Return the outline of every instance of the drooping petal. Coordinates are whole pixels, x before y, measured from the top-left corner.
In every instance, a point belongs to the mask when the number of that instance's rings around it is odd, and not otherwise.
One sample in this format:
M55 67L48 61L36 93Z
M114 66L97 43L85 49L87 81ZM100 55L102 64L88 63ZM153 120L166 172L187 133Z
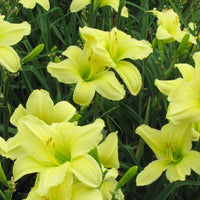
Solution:
M115 76L114 72L110 71L107 71L98 76L93 80L92 79L91 84L95 87L97 92L104 97L111 100L119 100L123 99L125 95L125 91L122 84L120 84L120 83Z
M98 148L98 153L101 163L105 166L103 167L112 168L119 168L118 153L118 141L117 132L112 132L114 133L110 133L103 142L99 145L98 144L97 150Z
M54 116L55 114L54 122L62 122L66 121L66 122L70 120L72 118L76 111L76 109L73 105L66 101L60 101L62 102L58 102L54 107L54 112L55 112Z
M22 176L33 173L42 171L43 170L48 167L48 164L43 163L37 160L29 155L23 155L17 159L14 164L13 169L14 180L16 181L22 177Z
M160 91L161 92L166 95L168 95L166 96L170 95L170 93L180 85L183 81L183 79L182 78L178 78L174 80L161 80L155 79L155 84Z
M50 166L49 168L45 168L44 170L40 172L39 177L39 181L37 191L40 195L46 195L48 192L50 188L57 186L63 182L66 175L68 172L68 176L70 176L70 182L72 182L73 178L73 176L71 175L69 163L67 162L63 164L58 166Z
M137 128L135 132L142 137L147 144L152 150L156 155L158 159L159 158L161 159L163 158L165 159L166 158L165 153L165 143L161 135L161 131L154 129L148 126L143 124Z
M193 67L191 65L187 64L176 64L175 66L178 68L185 81L191 81L194 75L195 71Z
M196 172L196 173L200 175L200 153L196 151L191 151L186 155L184 155L188 158L189 162L190 168Z
M71 161L71 167L72 171L74 174L81 182L90 187L96 188L100 186L102 179L102 173L98 163L94 160L95 159L87 154L85 154L85 155L77 157L77 158Z
M142 80L141 75L139 71L134 65L129 62L125 61L122 61L118 62L116 67L114 68L120 76L126 85L132 95L137 95L141 88L142 84Z
M82 106L87 105L89 105L93 98L94 98L95 92L95 86L89 82L83 81L79 81L81 82L78 82L75 88L73 96L73 101L78 104Z
M4 21L0 23L0 47L5 46L7 46L15 44L19 42L25 35L29 35L31 30L31 27L29 23L25 22L19 23L20 24L10 23L6 21Z
M81 77L79 71L77 70L78 68L77 63L73 62L71 61L73 60L66 59L58 63L54 63L50 62L47 67L47 71L60 82L68 84L75 83L81 80Z
M82 183L75 183L77 184L73 184L72 189L72 195L71 200L103 200L101 193L99 190L99 189L92 188L87 186Z
M15 110L12 115L10 119L11 124L12 124L17 127L19 119L22 118L22 117L27 115L27 112L25 108L20 104Z
M20 68L21 64L20 63L20 59L18 55L14 49L8 46L1 46L0 49L0 64L4 67L9 71L13 73L17 72Z
M136 185L139 186L147 185L152 183L160 177L163 171L165 171L169 166L169 161L163 160L155 160L157 161L153 161L144 168L144 170L139 173L136 179Z
M73 0L70 6L70 11L73 12L77 12L81 10L89 4L91 3L91 0Z
M71 159L73 159L80 155L87 153L97 146L102 139L102 135L101 132L104 126L104 124L103 120L98 119L93 123L88 125L82 126L77 126L69 125L68 128L64 128L67 126L60 127L60 131L62 127L64 141L65 145L66 146L70 149L71 157Z

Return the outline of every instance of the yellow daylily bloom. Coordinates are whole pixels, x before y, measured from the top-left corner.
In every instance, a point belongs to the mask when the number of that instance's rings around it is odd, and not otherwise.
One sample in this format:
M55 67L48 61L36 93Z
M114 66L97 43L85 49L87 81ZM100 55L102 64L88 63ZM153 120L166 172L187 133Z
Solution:
M63 54L69 58L58 63L54 63L50 62L47 67L48 72L54 77L56 77L59 81L67 84L72 83L77 83L73 96L73 101L80 105L88 105L92 100L94 96L96 91L101 95L106 98L112 100L119 100L123 99L125 95L125 91L123 87L117 79L114 73L105 69L105 66L112 66L116 64L108 56L107 51L97 47L93 47L82 50L78 47L74 46L70 46Z
M191 123L184 123L176 125L172 123L169 123L163 126L161 130L157 130L152 128L147 125L141 125L136 129L136 133L141 136L148 145L156 155L157 160L153 161L144 168L144 170L139 173L136 179L137 186L141 186L150 184L159 178L166 169L166 176L169 181L172 182L179 180L184 181L186 175L191 175L191 169L195 171L198 174L200 174L200 153L190 149L192 148L191 133L192 129L191 128Z
M194 76L195 70L192 65L181 63L183 64L177 64L175 65L179 70L183 78L178 78L174 80L160 80L156 79L155 82L155 84L162 93L168 96L169 101L173 101L173 96L176 96L178 88L184 83L182 82L190 82ZM193 124L192 137L192 141L198 141L200 136L199 132L200 133L198 128L197 127L198 122L196 122Z
M36 2L37 3L41 6L46 10L48 11L50 7L49 0L20 0L19 3L21 3L25 8L29 8L32 9L36 6Z
M76 111L75 107L68 102L66 101L62 101L54 105L54 103L51 98L48 92L42 89L41 90L35 89L30 95L28 99L26 104L26 108L25 108L20 104L15 110L10 119L10 122L15 126L19 125L18 124L19 119L27 115L32 115L42 120L48 124L63 122L67 122L68 121L72 118Z
M156 34L157 39L162 40L164 40L166 43L171 42L175 40L179 42L181 42L186 33L190 35L189 42L196 44L196 38L192 35L186 30L181 31L181 26L179 16L172 10L174 9L165 9L161 11L163 12L157 11L156 7L152 10L148 12L152 12L158 19L157 24L158 22L158 26Z
M91 3L91 0L72 0L72 2L70 6L70 11L73 12L77 12L81 10ZM102 7L108 5L114 8L114 10L118 12L118 8L119 6L120 0L94 0L94 5L97 7ZM128 12L126 7L124 6L122 9L121 14L122 16L127 17L128 17Z
M4 16L0 15L0 64L4 67L9 71L13 73L17 72L20 68L20 59L18 55L12 47L10 47L10 46L18 43L25 35L29 35L31 30L30 24L29 24L26 22L18 23L20 24L12 23L8 22L4 20Z
M200 119L200 108L199 104L200 98L200 86L199 88L200 82L199 83L200 64L199 62L200 58L200 52L198 52L193 55L193 57L195 64L195 68L192 67L192 66L180 64L178 67L183 76L183 80L181 84L177 87L174 88L173 91L168 94L168 99L170 103L168 109L167 114L167 118L174 123L180 123L184 121L188 121L192 122L199 121ZM157 80L157 85L160 89L161 88L159 82Z
M51 125L46 124L45 122L31 115L27 115L19 120L18 127L18 132L15 137L20 134L21 142L21 155L18 155L14 164L13 170L14 180L16 181L23 176L27 174L38 172L39 179L38 182L37 193L44 196L48 194L49 190L63 183L68 173L73 174L72 179L74 177L86 185L93 188L98 188L102 180L102 173L99 165L95 159L87 153L98 145L102 138L101 132L104 126L104 122L98 118L94 123L83 126L76 126L75 124L67 122L59 123L55 123ZM8 148L12 148L10 145Z
M106 31L102 31L100 30L87 27L79 28L82 37L85 42L85 48L89 48L92 46L98 46L99 48L106 49L108 53L106 59L112 59L115 64L114 66L110 66L118 73L126 85L132 95L137 95L141 88L142 82L140 73L136 66L129 62L122 59L129 58L134 60L139 59L143 59L147 57L153 51L149 42L145 40L137 40L114 27L110 32Z

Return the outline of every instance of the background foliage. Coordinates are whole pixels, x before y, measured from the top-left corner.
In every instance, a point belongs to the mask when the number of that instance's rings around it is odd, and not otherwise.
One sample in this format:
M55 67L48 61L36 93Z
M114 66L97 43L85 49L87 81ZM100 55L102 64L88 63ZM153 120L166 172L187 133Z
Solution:
M131 96L127 89L125 99L119 102L111 101L97 95L92 103L88 107L83 109L72 101L72 96L75 85L65 85L60 83L47 72L46 67L49 61L55 61L64 59L61 54L69 45L82 45L80 38L78 29L86 24L102 30L110 30L115 26L137 39L145 39L152 43L157 29L156 18L152 13L145 12L155 7L159 10L166 8L172 8L177 12L184 27L188 27L188 22L194 22L197 26L194 32L199 30L200 24L200 2L197 0L190 1L186 0L176 0L172 1L160 0L143 0L125 1L129 11L129 19L121 17L108 6L99 9L95 17L90 16L89 10L85 9L78 13L70 13L69 8L71 1L63 0L50 0L51 8L48 12L38 5L33 10L23 8L21 4L17 4L16 0L0 0L0 13L4 15L6 20L12 22L18 22L27 21L31 24L32 30L30 35L26 37L18 44L13 46L22 59L35 48L38 44L44 44L44 48L40 55L29 61L22 64L22 68L20 72L11 79L9 90L9 111L10 115L19 104L25 104L30 93L35 89L42 88L48 91L55 103L61 100L67 100L75 106L82 116L79 122L81 124L86 124L99 117L106 121L105 135L109 132L114 131L118 131L119 141L119 149L120 171L121 177L132 165L137 165L140 172L149 162L155 158L152 152L144 142L135 133L135 128L141 124L145 123L154 128L160 129L167 121L165 117L168 103L166 97L158 91L154 83L154 79L173 79L179 76L178 70L174 69L174 64L185 62L193 64L191 54L193 50L181 56L177 51L179 43L175 42L166 45L159 43L156 46L153 42L154 51L146 60L133 62L141 72L143 80L143 85L141 90L137 96ZM124 186L123 191L125 195L125 199L132 200L162 200L167 199L174 200L189 199L198 200L200 195L200 180L196 174L192 174L185 182L177 182L172 184L167 181L164 175L151 185L143 187L136 187L134 179L130 181ZM35 175L29 175L21 179L17 184L13 199L17 200L25 197L34 183ZM10 180L12 173L12 163L10 162L3 166ZM1 95L4 82L4 72L1 67L0 80L0 93ZM3 133L3 109L0 109L0 132ZM17 132L10 124L9 131L10 137ZM195 149L200 150L198 142ZM199 50L199 42L196 49Z

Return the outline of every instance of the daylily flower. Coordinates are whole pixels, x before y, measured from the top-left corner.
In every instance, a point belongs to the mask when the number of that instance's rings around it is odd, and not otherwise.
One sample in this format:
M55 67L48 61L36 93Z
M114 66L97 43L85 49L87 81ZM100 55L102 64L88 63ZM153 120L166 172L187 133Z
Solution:
M177 67L183 78L178 78L174 80L160 80L156 79L155 82L155 84L158 88L163 94L167 95L169 100L172 99L173 102L173 96L176 95L177 91L179 87L183 82L187 82L189 83L192 79L194 75L195 71L195 70L192 65L181 63L183 64L176 64L175 66ZM193 124L192 139L192 141L198 141L200 136L200 132L198 131L197 124L199 122L195 122L197 123Z
M158 19L157 24L158 22L158 26L156 34L157 39L162 40L164 40L166 43L171 42L175 40L179 42L181 42L186 33L190 35L189 42L196 44L196 38L187 31L189 30L183 30L182 32L180 25L181 27L179 16L172 10L174 9L166 9L162 10L162 12L156 10L156 8L155 8L149 12L152 12Z
M136 179L137 186L147 185L150 184L159 178L166 169L166 176L169 181L172 182L179 180L184 181L186 175L190 175L192 169L198 174L200 174L200 153L190 149L192 148L191 135L191 123L184 123L176 125L172 123L169 123L163 126L161 130L157 130L152 128L147 125L141 125L136 129L136 133L141 136L148 145L156 155L157 160L153 161L145 167L143 171L140 172Z
M167 114L167 118L174 123L180 123L184 121L195 122L200 121L200 104L199 106L200 98L200 81L199 77L200 71L200 62L199 64L200 56L200 52L198 52L193 55L193 57L195 64L195 68L187 64L180 64L177 66L181 72L183 79L177 79L173 81L166 81L168 82L160 81L156 80L156 84L160 91L168 95L168 99L170 103L168 109ZM166 85L170 82L171 88L170 88Z
M114 133L110 133L102 143L98 145L97 150L98 150L99 160L101 164L103 180L98 187L92 187L85 184L77 180L78 179L73 180L72 173L67 173L66 177L62 183L56 186L50 188L48 192L45 196L41 196L38 192L39 182L39 172L37 176L35 185L30 192L25 200L33 200L35 199L42 200L45 198L51 200L86 200L84 199L91 200L104 200L111 199L114 191L115 191L115 197L117 197L123 200L124 198L123 194L119 188L116 192L115 190L118 182L115 180L118 176L118 172L115 167L119 168L118 155L117 150L118 152L117 136L117 132L112 132ZM105 166L110 167L111 169L103 167ZM110 152L108 156L104 155L108 153ZM111 161L108 160L110 157Z
M26 108L25 108L20 104L15 110L10 119L10 121L13 125L17 127L19 119L27 115L32 115L42 120L48 124L63 122L66 122L70 120L75 113L76 111L75 107L68 102L66 101L62 101L58 103L55 106L48 92L42 89L41 90L35 89L31 94L28 99L26 104Z
M107 51L100 48L94 47L89 48L91 49L86 49L82 50L78 47L74 46L70 46L67 50L62 53L69 58L58 63L54 63L50 62L47 67L48 72L54 77L55 77L61 82L68 84L73 83L77 83L76 87L74 91L73 98L74 102L80 105L88 105L92 100L94 96L96 91L105 98L113 100L119 100L123 99L125 95L125 91L123 87L119 82L115 76L114 72L109 71L105 70L105 66L112 66L116 64L107 56Z
M114 8L114 10L118 12L118 8L119 6L120 0L94 0L94 3L95 7L102 7L108 5ZM82 0L80 3L80 0L72 0L72 2L70 6L70 11L73 12L77 12L81 10L91 3L91 0ZM122 16L127 17L128 17L128 12L126 7L124 6L122 9L121 14Z
M151 45L148 41L142 40L140 41L133 38L125 33L121 31L116 28L114 28L109 32L91 28L87 27L83 27L85 28L80 28L80 32L82 37L85 42L85 48L89 48L92 46L98 46L99 48L106 49L109 54L107 54L107 58L104 59L112 59L115 64L114 66L110 66L118 73L126 85L132 95L137 95L141 88L142 82L140 73L138 69L131 63L122 59L129 58L134 60L139 59L143 59L147 57L152 51Z
M9 71L13 73L17 72L20 68L20 59L18 55L15 50L11 47L10 46L18 43L25 35L29 35L31 30L30 24L26 23L28 22L23 22L18 24L12 23L5 21L4 20L4 16L2 15L0 15L0 64L4 67Z
M13 169L14 181L16 181L24 175L37 172L38 174L38 186L36 191L39 195L44 196L48 194L49 190L61 184L66 180L66 176L70 176L72 180L68 182L73 182L73 177L89 187L96 188L99 186L102 181L102 173L99 165L95 159L87 153L97 146L102 139L102 135L101 132L104 126L104 122L98 118L94 123L83 126L78 126L74 123L65 122L61 123L55 123L51 125L46 124L45 122L31 115L27 115L19 120L18 125L18 133L13 137L20 137L20 140L17 141L21 147L22 151L20 156L16 151L16 160L14 163ZM12 148L10 145L8 148Z
M46 10L48 11L50 7L49 0L20 0L19 3L21 3L25 8L29 8L32 9L36 6L36 2L37 3L41 6Z
M125 33L121 31L116 28L114 28L109 32L91 28L87 27L83 27L85 28L80 28L80 32L82 37L85 42L85 48L88 48L92 46L98 46L99 48L106 49L109 54L107 54L108 58L105 59L112 59L115 64L114 66L110 66L118 73L126 85L132 95L137 95L141 88L142 82L140 73L138 69L131 63L122 59L129 58L134 60L139 59L143 59L147 57L152 51L151 45L148 41L142 40L140 41L133 38Z

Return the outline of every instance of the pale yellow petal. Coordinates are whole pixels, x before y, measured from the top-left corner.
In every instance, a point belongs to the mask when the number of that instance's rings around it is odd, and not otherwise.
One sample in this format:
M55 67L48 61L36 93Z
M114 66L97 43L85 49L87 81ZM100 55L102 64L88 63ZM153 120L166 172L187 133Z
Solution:
M85 155L77 157L77 158L71 161L71 165L72 171L74 174L81 182L90 187L96 188L100 186L102 179L102 173L98 163L97 163L95 159L87 154L85 154Z
M87 153L97 146L100 142L102 140L102 136L101 132L104 126L104 124L103 120L99 119L96 119L94 123L87 125L83 126L79 126L69 125L66 129L66 126L60 127L61 128L62 128L63 135L65 146L67 146L70 150L71 155L71 159L73 159L78 156Z
M179 180L184 181L186 176L186 175L190 175L191 172L190 167L190 163L188 159L186 158L188 157L183 157L181 161L177 163L173 163L167 170L166 172L166 176L169 181L172 182Z
M0 25L0 47L5 46L12 45L18 43L25 35L29 35L31 31L31 27L29 23L25 22L19 23L20 24L10 23L6 21L3 21Z
M70 6L70 11L73 12L77 12L81 10L89 4L91 3L91 0L73 0Z
M191 151L186 155L184 155L188 158L189 162L190 168L195 171L199 176L200 174L200 153L196 151Z
M47 71L54 77L59 81L63 83L69 84L78 82L79 81L82 79L79 71L78 70L78 63L68 59L66 59L58 63L56 63L50 62L47 66ZM78 58L77 59L78 61Z
M20 59L18 55L14 49L8 46L4 46L0 47L0 64L4 67L9 71L13 73L17 72L20 68L21 64L20 63Z
M19 119L22 118L22 117L27 115L26 109L20 104L15 110L10 118L10 120L11 124L12 124L17 127Z
M66 121L66 122L70 120L72 118L76 111L76 109L73 105L66 101L60 101L62 102L58 102L54 107L54 122L62 122Z
M40 5L46 10L48 11L50 8L49 0L36 0L36 2Z
M69 59L74 61L77 62L77 59L78 61L80 55L82 51L78 46L69 46L62 54L69 58Z
M48 165L44 163L37 160L29 155L22 155L21 157L17 158L17 159L14 164L13 169L14 180L16 181L22 177L22 176L33 173L42 171L43 170L48 167Z
M0 155L5 156L6 156L8 149L6 141L1 137L0 138Z
M115 76L114 72L110 71L106 71L98 76L93 80L92 79L91 83L99 94L105 98L112 100L118 100L116 101L123 99L125 95L125 91L123 86L118 80Z
M42 171L40 172L39 177L39 181L37 191L40 195L46 195L49 191L50 188L57 186L63 182L65 177L67 173L69 173L70 167L68 162L67 162L63 164L58 166L51 166L47 167ZM73 176L70 174L68 174L70 179L73 179ZM72 182L72 180L68 180L71 182Z
M118 153L118 141L117 132L112 132L114 133L110 133L102 143L97 147L99 156L101 163L105 166L103 167L112 168L119 168Z
M95 93L95 86L89 82L81 81L76 85L74 92L73 97L74 102L82 106L87 105L89 105L94 97Z
M116 28L113 28L111 32L116 32L117 44L117 61L119 61L125 58L130 58L134 60L141 59L143 59L149 56L153 51L153 50L150 43L148 41L144 40L139 40L132 38L131 37L131 36L119 30L116 30Z
M153 161L144 168L144 170L139 173L136 179L136 185L139 186L149 185L150 184L157 180L161 175L163 171L164 171L168 168L169 164L169 162L165 160L155 160L157 161Z
M178 88L178 87L184 80L182 78L178 78L174 80L161 80L155 79L155 84L160 91L161 92L166 95L168 96L174 89Z
M126 85L128 89L132 95L137 95L141 88L142 84L142 80L141 75L138 69L134 65L129 62L125 61L121 61L119 62L118 62L116 67L114 68L120 76Z
M138 127L135 132L142 137L147 144L152 150L155 154L156 154L157 158L164 159L166 158L165 151L165 140L164 142L161 133L161 131L152 128L147 125L143 124Z
M87 186L82 183L75 183L77 184L73 184L72 189L72 195L71 200L103 200L101 193L99 189L92 188Z
M34 90L29 97L27 102L26 105L27 111L27 115L31 115L35 116L49 124L51 124L53 121L54 115L53 117L54 111L54 107L53 109L54 104L50 97L49 93L47 91L43 90Z
M33 9L35 6L36 5L36 1L34 0L29 1L31 0L20 0L19 3L20 3L24 6L22 7Z
M175 67L177 67L179 70L185 81L191 81L194 75L195 71L195 70L191 65L187 64L176 64Z

